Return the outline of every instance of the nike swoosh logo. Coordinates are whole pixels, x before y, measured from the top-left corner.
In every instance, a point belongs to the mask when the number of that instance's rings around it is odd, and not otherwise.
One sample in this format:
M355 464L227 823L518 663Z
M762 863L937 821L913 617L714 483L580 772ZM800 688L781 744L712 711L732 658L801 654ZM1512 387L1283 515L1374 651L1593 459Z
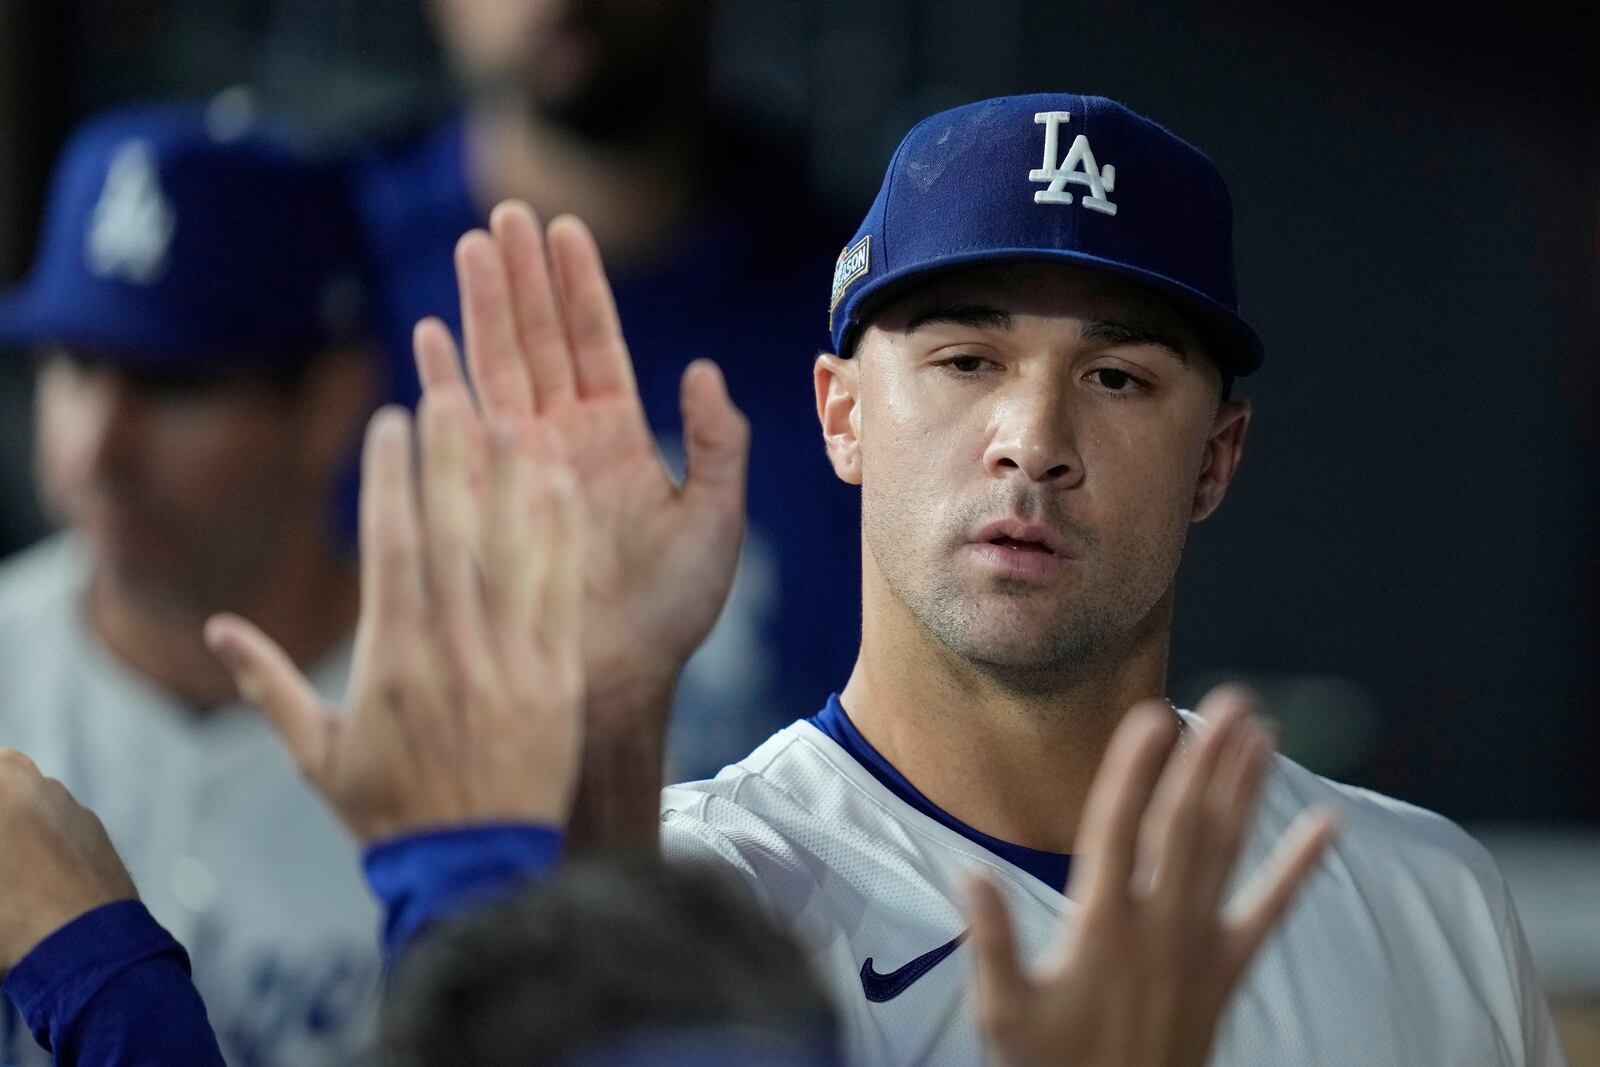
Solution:
M888 974L881 974L874 969L874 958L868 957L863 964L859 974L864 994L869 1001L879 1003L894 999L956 950L968 935L966 930L949 942L919 956Z

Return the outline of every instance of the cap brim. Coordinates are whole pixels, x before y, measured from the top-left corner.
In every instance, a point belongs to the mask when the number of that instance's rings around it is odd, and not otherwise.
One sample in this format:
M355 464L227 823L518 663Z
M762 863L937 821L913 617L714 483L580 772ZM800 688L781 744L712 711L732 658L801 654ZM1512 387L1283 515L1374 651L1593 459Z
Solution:
M184 329L160 320L146 312L87 301L65 299L27 282L14 289L0 294L0 348L28 353L51 346L90 351L119 365L151 371L209 372L215 366L214 353L186 338Z
M1212 359L1229 375L1244 376L1256 371L1264 361L1264 347L1257 333L1234 311L1190 287L1165 276L1073 250L1028 248L1013 248L955 254L926 261L872 279L851 296L848 321L839 347L846 350L854 344L859 329L872 314L915 284L965 267L1006 262L1053 262L1079 266L1128 280L1175 304L1195 326Z
M26 285L0 293L0 347L9 350L27 350L49 339L49 331L40 329L37 301L31 291Z

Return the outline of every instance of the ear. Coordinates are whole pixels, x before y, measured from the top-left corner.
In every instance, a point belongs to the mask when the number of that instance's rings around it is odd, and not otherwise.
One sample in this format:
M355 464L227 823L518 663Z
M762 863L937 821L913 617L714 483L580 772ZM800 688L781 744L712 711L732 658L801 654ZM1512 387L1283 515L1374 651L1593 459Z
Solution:
M1194 498L1191 521L1198 522L1210 516L1220 504L1243 458L1251 411L1247 400L1222 400L1219 405L1206 442Z
M814 385L818 415L828 456L837 476L848 484L859 485L861 481L859 393L860 377L859 372L860 358L845 359L830 353L819 353L814 365Z
M364 346L348 346L328 351L316 358L299 390L298 419L301 428L302 452L311 470L330 477L356 452L366 421L377 405L382 385L378 353Z

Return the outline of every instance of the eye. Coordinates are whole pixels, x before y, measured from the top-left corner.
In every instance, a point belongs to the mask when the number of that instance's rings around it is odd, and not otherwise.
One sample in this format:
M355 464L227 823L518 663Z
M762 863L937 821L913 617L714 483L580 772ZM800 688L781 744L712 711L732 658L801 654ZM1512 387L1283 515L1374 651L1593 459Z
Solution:
M959 354L941 360L935 365L947 368L955 372L957 376L966 377L975 376L993 362L977 354Z
M1114 367L1101 367L1088 372L1090 377L1105 390L1116 393L1133 393L1139 391L1147 391L1150 387L1148 383L1125 370Z

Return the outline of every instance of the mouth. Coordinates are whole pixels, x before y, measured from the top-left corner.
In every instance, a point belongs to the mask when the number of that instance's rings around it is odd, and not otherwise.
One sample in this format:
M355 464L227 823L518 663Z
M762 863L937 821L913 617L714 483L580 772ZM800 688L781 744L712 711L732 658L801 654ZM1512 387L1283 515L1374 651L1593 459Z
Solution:
M1065 538L1054 530L1041 524L1014 520L1004 520L982 527L968 542L967 549L984 567L1002 577L1033 581L1049 580L1072 564L1075 555Z
M1055 555L1046 545L1038 541L1028 540L1021 540L1009 537L992 538L986 543L1015 552L1028 552Z
M1074 554L1062 536L1044 524L1011 519L991 523L983 527L969 540L972 545L991 545L1009 552L1041 554L1055 557L1072 558Z

